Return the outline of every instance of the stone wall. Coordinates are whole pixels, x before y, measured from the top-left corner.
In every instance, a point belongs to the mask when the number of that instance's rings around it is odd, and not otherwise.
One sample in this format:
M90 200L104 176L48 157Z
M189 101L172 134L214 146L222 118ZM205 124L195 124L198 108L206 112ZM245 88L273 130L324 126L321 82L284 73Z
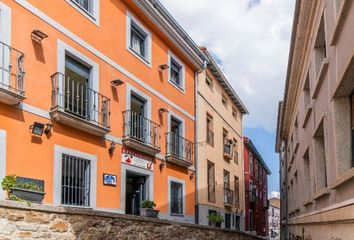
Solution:
M110 240L117 239L138 240L163 239L187 239L220 240L224 239L237 240L246 240L261 239L251 235L237 231L231 230L226 230L190 224L182 224L154 219L111 213L93 211L89 209L80 209L59 207L55 207L33 204L29 206L25 204L11 201L0 201L0 240L17 239L64 239L62 240L81 239Z

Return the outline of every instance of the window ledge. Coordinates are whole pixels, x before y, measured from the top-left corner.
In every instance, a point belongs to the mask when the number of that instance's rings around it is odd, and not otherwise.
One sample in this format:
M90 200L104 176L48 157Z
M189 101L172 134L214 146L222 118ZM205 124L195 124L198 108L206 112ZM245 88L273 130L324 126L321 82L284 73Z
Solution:
M309 205L313 204L313 201L311 200L307 201L302 205L305 207L309 206Z
M352 180L354 177L354 168L352 168L348 170L341 174L336 180L332 186L331 189L336 189L340 187L342 185L348 181Z
M179 217L184 217L184 214L172 214L171 212L170 216Z
M306 111L304 120L303 121L302 128L306 128L307 123L310 117L312 110L312 106L309 106Z
M169 81L168 81L171 85L182 93L185 94L185 89L179 86L175 83L169 79Z
M320 190L315 194L314 194L312 198L314 199L312 200L317 200L330 194L330 189L328 188L324 188Z
M91 13L86 10L79 5L75 2L71 0L66 0L66 2L72 6L74 8L81 14L84 16L93 23L98 26L99 26L99 11L97 8L96 12L94 8L94 13ZM99 3L95 4L94 3L94 7L98 7Z
M317 76L316 77L316 84L312 97L312 99L316 99L320 88L322 86L323 78L324 80L324 75L326 71L328 68L329 63L329 59L328 58L324 58L322 62L322 64Z
M343 23L347 15L348 10L350 9L349 6L351 2L352 4L352 0L344 0L344 1L341 5L338 10L337 16L335 24L335 28L333 32L333 34L331 38L331 46L332 46L336 45L340 34L342 30Z
M128 51L142 62L150 68L152 68L151 61L150 61L135 51L129 46L127 49L128 49Z

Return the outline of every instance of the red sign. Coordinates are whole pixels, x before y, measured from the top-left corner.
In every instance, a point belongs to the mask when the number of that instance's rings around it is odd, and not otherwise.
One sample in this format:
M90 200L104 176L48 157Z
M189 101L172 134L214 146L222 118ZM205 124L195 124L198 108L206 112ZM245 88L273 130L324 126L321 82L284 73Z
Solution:
M149 156L130 150L123 148L122 149L122 162L126 164L135 166L141 168L153 171L153 158Z

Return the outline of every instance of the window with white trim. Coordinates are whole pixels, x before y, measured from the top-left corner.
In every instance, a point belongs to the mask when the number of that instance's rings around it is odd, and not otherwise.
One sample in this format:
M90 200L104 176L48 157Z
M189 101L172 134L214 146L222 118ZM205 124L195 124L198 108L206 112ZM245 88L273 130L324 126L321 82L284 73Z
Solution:
M136 53L145 59L146 59L147 55L146 49L147 37L147 33L144 32L137 24L132 21L131 24L130 46L130 48Z
M61 202L63 205L80 206L89 207L90 205L91 174L91 161L86 159L81 158L65 154L62 154L62 171L61 196Z
M71 0L74 2L84 10L91 14L93 14L93 0Z
M178 89L183 92L184 92L185 88L185 68L183 63L175 56L170 52L169 53L169 82Z
M172 83L173 83L180 88L182 88L182 68L172 57L171 60L171 64L170 79Z
M127 24L126 28L127 28L126 32L127 36L126 42L126 46L128 50L145 64L151 67L151 33L133 16L128 12L127 13Z
M170 183L170 198L171 196L170 203L170 213L172 214L183 215L183 208L184 204L183 193L183 184L178 182L172 181Z

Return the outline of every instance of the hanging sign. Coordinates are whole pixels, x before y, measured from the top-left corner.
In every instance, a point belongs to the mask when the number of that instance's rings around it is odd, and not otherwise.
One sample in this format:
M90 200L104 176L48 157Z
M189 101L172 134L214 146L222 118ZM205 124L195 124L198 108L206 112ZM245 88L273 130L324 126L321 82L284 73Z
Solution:
M153 171L153 158L149 156L130 150L123 148L122 149L122 162L126 164Z

